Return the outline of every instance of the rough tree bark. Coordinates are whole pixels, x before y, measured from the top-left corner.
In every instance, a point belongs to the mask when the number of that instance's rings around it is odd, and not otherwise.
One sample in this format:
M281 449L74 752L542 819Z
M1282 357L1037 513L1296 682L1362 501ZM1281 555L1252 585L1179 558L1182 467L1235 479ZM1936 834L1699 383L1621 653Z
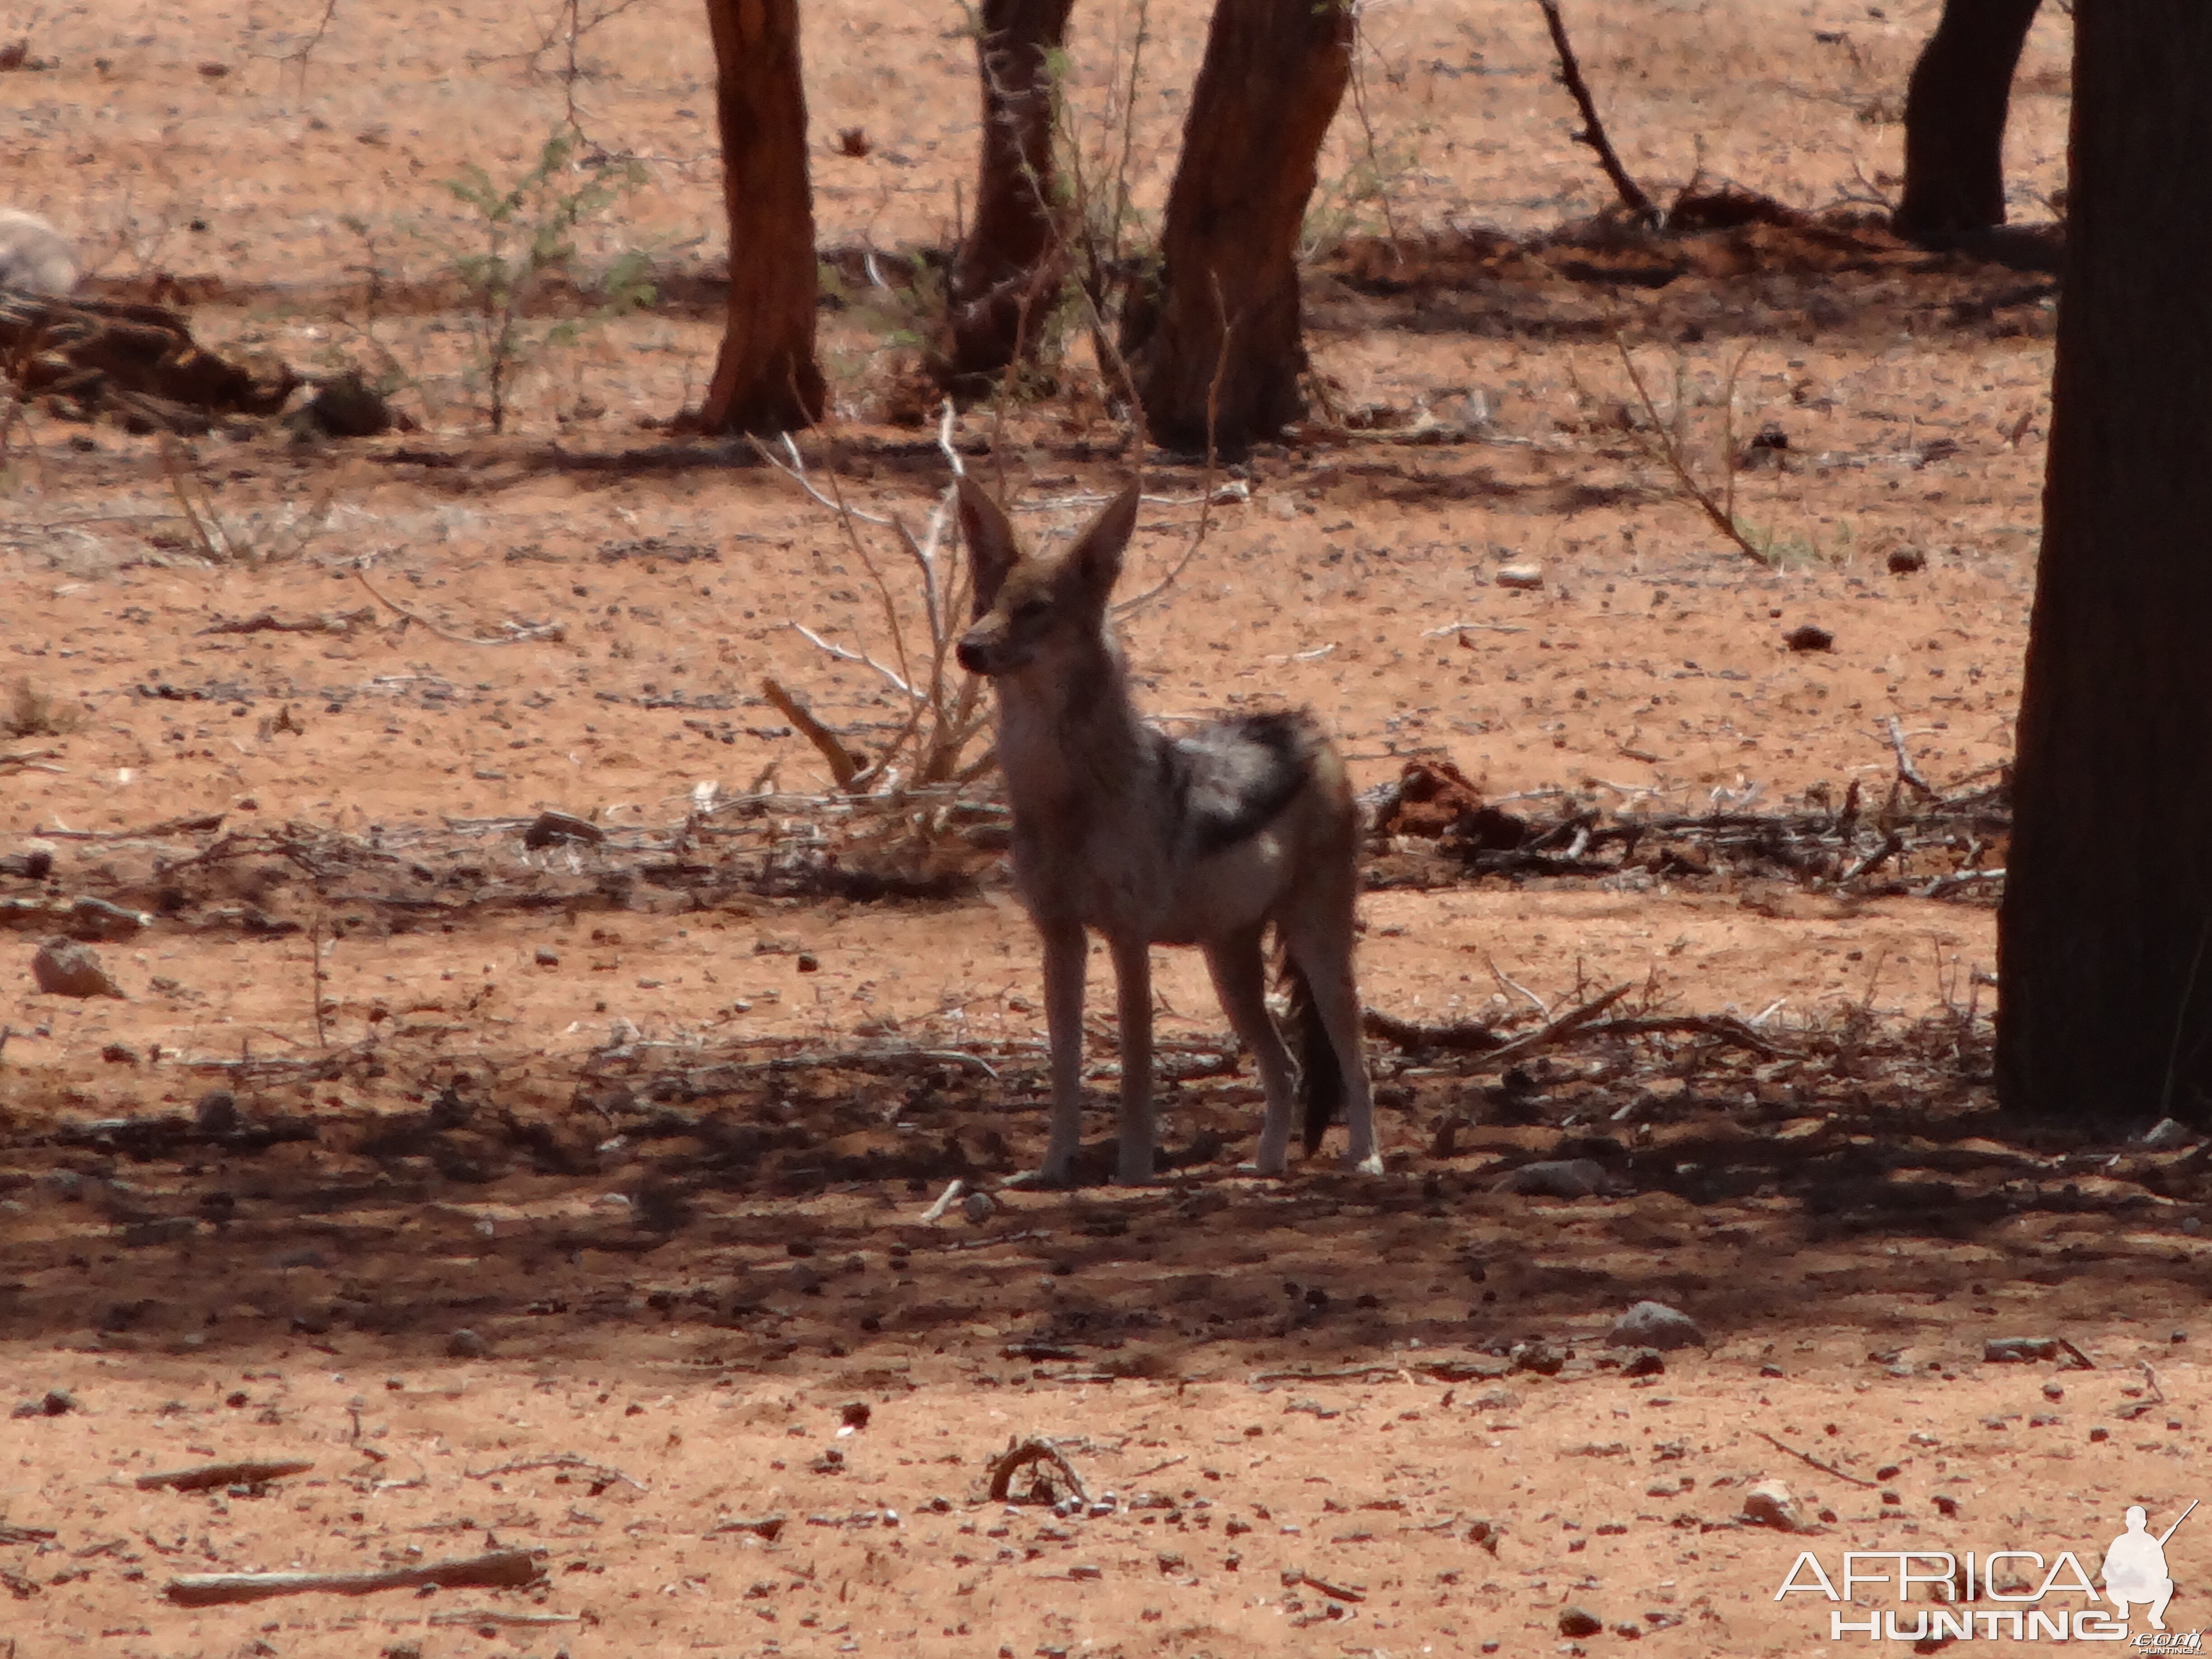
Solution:
M951 337L946 358L949 381L972 392L988 392L993 376L1034 349L1043 312L1048 310L1059 269L1053 139L1054 57L1061 51L1073 0L982 0L976 43L982 99L982 141L974 222L953 263L950 280Z
M2212 9L2199 0L2135 0L2077 8L2069 195L2041 552L2017 740L2015 824L1999 933L2000 988L1996 1076L2002 1109L2020 1117L2115 1129L2166 1115L2212 1123L2212 219L2203 201L2212 153Z
M1893 218L1898 234L1918 239L1939 239L1992 228L2006 222L2002 170L2002 145L2014 72L2039 0L1945 0L1940 20L1910 76L1905 108L1905 176L1902 200Z
M1162 266L1154 291L1132 297L1120 342L1155 441L1194 452L1207 444L1211 404L1213 442L1232 456L1304 414L1299 381L1308 362L1303 343L1296 247L1317 173L1318 150L1349 82L1355 24L1345 0L1218 0L1195 88L1164 223Z
M796 0L706 0L717 67L717 116L724 160L724 193L731 253L728 318L714 374L699 416L705 430L772 434L813 424L823 414L825 388L814 354L817 283Z

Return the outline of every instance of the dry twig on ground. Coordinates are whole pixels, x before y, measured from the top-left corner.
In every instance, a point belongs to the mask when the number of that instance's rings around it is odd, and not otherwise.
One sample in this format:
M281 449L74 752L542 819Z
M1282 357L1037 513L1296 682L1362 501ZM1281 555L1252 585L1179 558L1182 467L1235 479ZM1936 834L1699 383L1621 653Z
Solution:
M322 1592L352 1595L402 1588L442 1587L523 1588L544 1577L543 1566L532 1551L512 1550L426 1564L422 1566L354 1573L284 1572L185 1575L171 1579L164 1592L173 1604L194 1607L257 1601L291 1594Z

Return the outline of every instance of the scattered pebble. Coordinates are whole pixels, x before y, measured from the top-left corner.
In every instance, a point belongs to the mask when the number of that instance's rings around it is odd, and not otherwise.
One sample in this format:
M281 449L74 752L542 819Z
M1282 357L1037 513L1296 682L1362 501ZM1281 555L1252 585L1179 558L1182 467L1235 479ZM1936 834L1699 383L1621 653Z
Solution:
M540 813L524 832L524 845L529 848L539 848L566 842L578 842L594 846L605 842L605 831L590 821L571 814L550 810Z
M1804 624L1793 629L1784 636L1784 643L1789 650L1796 653L1827 652L1833 648L1835 636L1830 631L1814 625Z
M971 1191L962 1201L962 1211L966 1220L972 1224L981 1224L990 1220L996 1212L998 1205L987 1193Z
M1602 1620L1585 1609L1577 1606L1571 1605L1562 1608L1558 1617L1558 1626L1561 1634L1571 1638L1592 1636L1601 1632L1604 1627Z
M1927 562L1925 552L1916 547L1900 547L1891 550L1887 556L1886 562L1888 572L1893 574L1915 574L1925 568Z
M449 1356L458 1358L482 1358L489 1352L489 1343L471 1328L464 1328L456 1330L447 1338L447 1351Z
M1504 588L1524 591L1540 590L1546 580L1541 565L1524 562L1507 565L1500 568L1495 574L1496 585Z

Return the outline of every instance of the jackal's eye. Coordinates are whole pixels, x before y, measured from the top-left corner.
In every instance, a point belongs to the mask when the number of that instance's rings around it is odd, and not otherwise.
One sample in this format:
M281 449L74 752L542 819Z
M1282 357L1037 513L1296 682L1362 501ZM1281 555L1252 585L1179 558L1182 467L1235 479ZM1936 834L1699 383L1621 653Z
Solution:
M1018 602L1012 611L1012 617L1018 622L1031 622L1038 620L1048 614L1052 608L1050 600L1034 598Z

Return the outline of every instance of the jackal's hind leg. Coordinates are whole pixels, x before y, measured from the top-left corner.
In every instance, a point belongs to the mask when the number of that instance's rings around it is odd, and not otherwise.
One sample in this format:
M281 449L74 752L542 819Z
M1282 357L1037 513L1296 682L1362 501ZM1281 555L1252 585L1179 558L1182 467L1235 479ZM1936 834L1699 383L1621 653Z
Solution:
M1232 1030L1254 1057L1266 1098L1266 1115L1255 1161L1260 1174L1273 1176L1285 1173L1292 1126L1293 1091L1291 1059L1266 1006L1262 928L1257 926L1208 943L1204 951L1218 995Z
M1154 1129L1152 1093L1152 1000L1149 943L1145 939L1117 937L1109 940L1116 975L1121 1066L1119 1158L1116 1181L1122 1185L1146 1185L1155 1178Z

